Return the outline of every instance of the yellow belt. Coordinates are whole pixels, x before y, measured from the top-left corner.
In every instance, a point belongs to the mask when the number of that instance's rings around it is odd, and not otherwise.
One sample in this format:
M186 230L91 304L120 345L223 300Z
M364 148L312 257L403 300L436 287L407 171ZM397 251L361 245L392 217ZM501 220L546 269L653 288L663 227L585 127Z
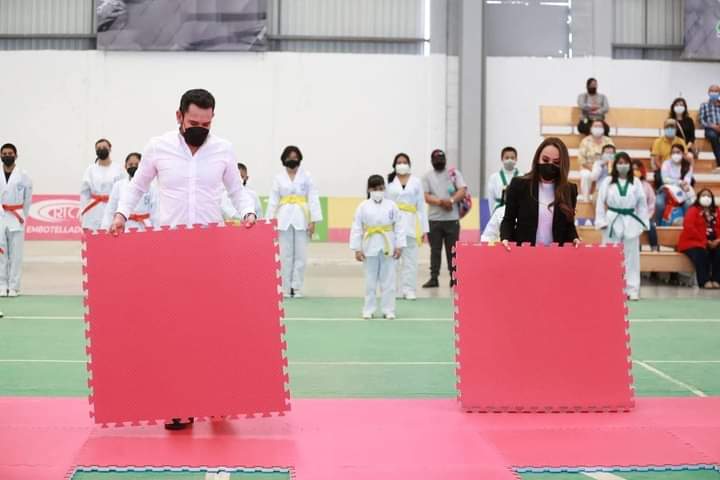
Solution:
M383 235L385 245L384 252L385 255L389 255L391 246L390 237L389 239L388 233L393 231L393 225L381 225L377 226L365 226L364 241L367 241L371 236L376 235Z
M295 205L299 205L303 210L308 224L310 223L311 219L306 197L301 195L289 195L281 197L279 205L282 206L291 204Z
M417 209L415 205L404 203L398 203L398 207L401 211L415 214L416 219L415 224L415 229L416 239L418 246L422 246L422 232L420 222L420 218L417 213Z

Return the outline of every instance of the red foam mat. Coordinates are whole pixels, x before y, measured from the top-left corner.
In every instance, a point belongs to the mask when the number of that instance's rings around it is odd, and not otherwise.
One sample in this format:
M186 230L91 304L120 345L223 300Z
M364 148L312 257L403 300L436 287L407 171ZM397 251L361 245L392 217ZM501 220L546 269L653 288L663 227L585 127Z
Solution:
M84 411L86 404L83 399L56 399L0 398L0 479L58 480L58 472L69 471L71 466L165 466L292 467L297 480L348 479L352 480L409 478L444 479L452 472L452 479L513 479L511 467L647 466L651 465L716 464L720 462L716 439L720 438L720 397L710 398L639 398L637 408L628 413L550 414L469 414L458 410L455 400L296 400L291 415L250 420L203 422L183 432L167 432L160 426L125 427L113 429L93 428ZM44 460L30 447L36 443L62 449ZM85 429L86 444L69 433ZM20 447L12 446L21 438Z
M171 417L268 414L288 410L289 402L280 303L275 224L261 223L252 228L216 226L129 233L116 238L102 233L84 235L85 283L93 412L96 422L105 424L164 420Z
M458 244L456 257L457 273L456 305L459 395L463 409L484 411L603 411L632 409L633 400L628 328L623 290L623 251L616 247L561 248L557 247L513 247L510 253L501 247L476 244ZM588 292L601 301L589 301Z

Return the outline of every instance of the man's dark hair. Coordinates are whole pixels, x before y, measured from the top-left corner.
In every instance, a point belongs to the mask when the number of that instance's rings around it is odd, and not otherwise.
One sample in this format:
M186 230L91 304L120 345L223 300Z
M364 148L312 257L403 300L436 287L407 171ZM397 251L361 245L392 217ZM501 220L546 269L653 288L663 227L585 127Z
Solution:
M201 109L212 109L214 112L215 106L215 99L209 91L202 89L193 89L184 93L180 101L180 105L179 109L181 113L187 113L191 104L195 105Z
M508 147L503 148L501 152L501 158L503 157L505 153L510 152L514 153L517 158L518 154L517 151L514 147L510 146L506 146Z
M603 152L607 149L612 149L614 154L617 151L616 146L611 144L604 144L601 150Z
M237 164L237 168L240 170L246 171L247 173L247 167L244 163L238 162Z
M8 149L12 149L15 155L17 156L17 149L15 145L10 143L4 143L0 149L1 150Z

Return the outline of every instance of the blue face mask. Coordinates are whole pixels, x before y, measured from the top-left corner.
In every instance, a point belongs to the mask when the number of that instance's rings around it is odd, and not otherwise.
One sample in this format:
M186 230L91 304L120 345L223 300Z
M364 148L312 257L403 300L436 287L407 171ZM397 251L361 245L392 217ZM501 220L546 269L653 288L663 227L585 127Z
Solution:
M712 92L708 94L711 101L717 101L719 98L720 100L720 93L718 92Z
M663 131L665 131L665 136L669 138L674 138L676 134L676 129L674 128L667 128Z

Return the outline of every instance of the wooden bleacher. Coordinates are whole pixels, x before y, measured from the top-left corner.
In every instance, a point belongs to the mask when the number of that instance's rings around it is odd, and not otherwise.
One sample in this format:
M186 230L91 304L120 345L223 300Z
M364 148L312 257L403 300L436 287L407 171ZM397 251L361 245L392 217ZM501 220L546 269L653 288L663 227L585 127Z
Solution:
M610 127L610 135L618 148L624 150L650 150L653 142L661 133L664 122L668 114L668 109L615 108L611 107L606 117L606 122ZM561 137L569 148L578 148L582 136L577 134L576 127L580 118L580 111L578 107L566 106L540 106L540 121L541 133L544 137L553 136ZM696 147L705 152L710 149L708 141L697 136L704 135L703 129L696 129ZM697 111L692 110L688 112L698 128ZM637 134L627 131L633 129L638 130L655 130L651 133ZM554 130L547 133L546 129Z
M694 272L694 268L687 256L681 253L673 251L662 251L658 252L642 251L640 258L642 272L685 272L690 273ZM661 247L676 248L682 227L657 227L658 243ZM578 233L585 244L600 244L602 239L602 233L593 227L583 226L578 228ZM641 245L645 246L649 245L648 233L644 232L641 237Z
M606 117L606 121L610 127L610 135L618 150L641 151L647 152L641 156L633 155L634 158L641 158L650 172L649 152L655 139L661 135L664 123L668 113L667 109L611 108ZM580 109L573 106L540 106L540 127L543 138L553 136L561 138L571 151L571 181L579 184L579 171L580 167L577 157L572 150L577 149L583 136L577 133L576 128L580 118ZM643 251L641 255L641 271L646 272L693 272L694 268L689 260L684 254L673 251L665 251L657 252ZM694 168L696 192L705 187L711 189L716 196L720 196L720 175L714 174L715 162L709 158L701 158L696 161ZM657 227L658 243L663 247L675 249L682 227ZM580 236L585 243L601 243L601 233L592 227L578 227ZM595 215L594 203L581 203L576 206L576 218L593 219ZM709 142L700 136L705 135L702 129L697 129L695 147L702 152L710 151ZM698 128L697 110L689 112ZM645 232L641 238L641 244L647 245L649 240Z

